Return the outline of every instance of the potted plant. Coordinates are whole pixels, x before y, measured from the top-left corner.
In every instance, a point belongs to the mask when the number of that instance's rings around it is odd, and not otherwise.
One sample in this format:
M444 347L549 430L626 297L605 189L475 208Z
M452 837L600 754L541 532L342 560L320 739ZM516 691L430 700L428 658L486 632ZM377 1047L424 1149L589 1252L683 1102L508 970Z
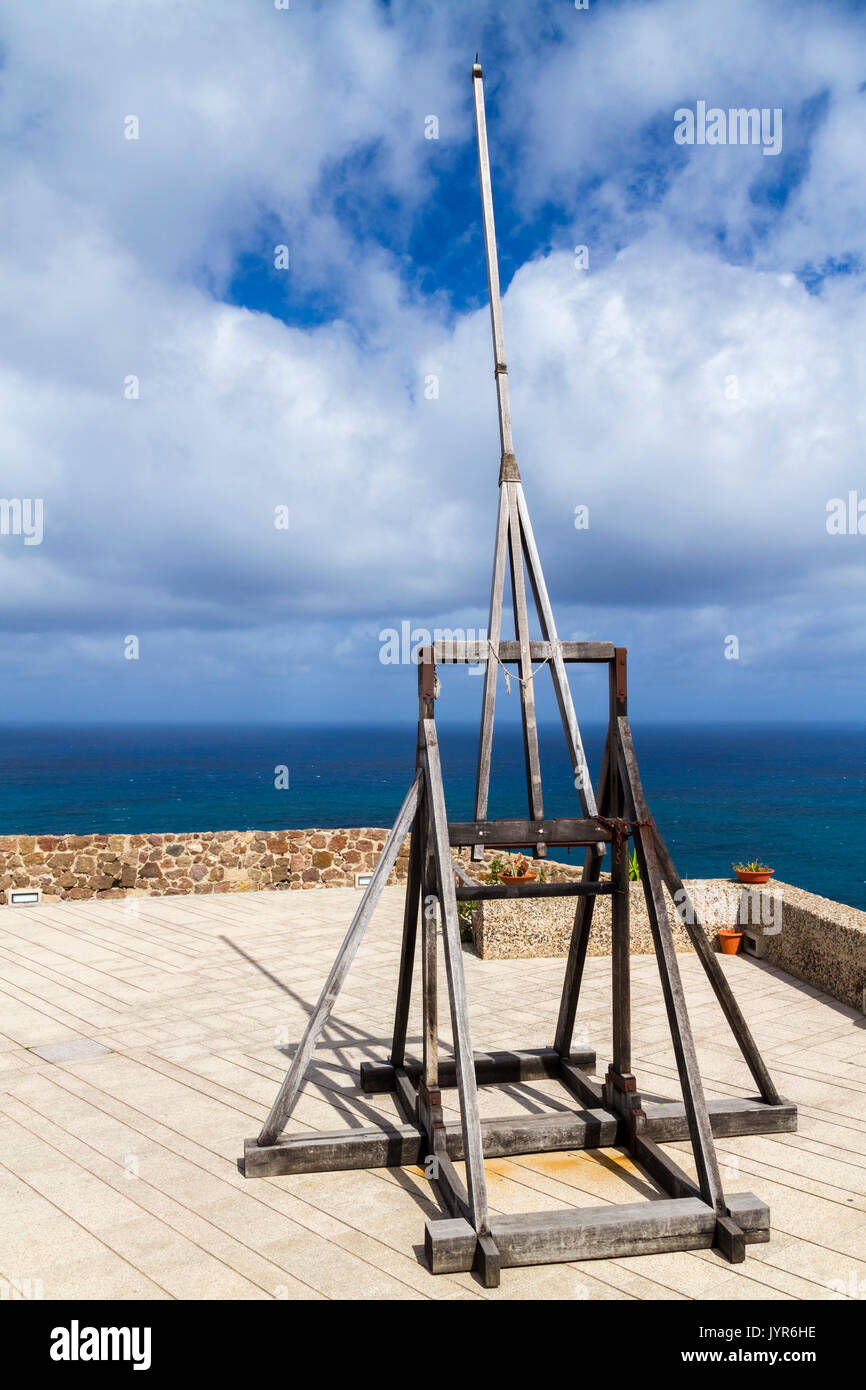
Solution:
M531 882L535 880L537 876L536 872L531 869L530 862L521 854L508 871L501 871L499 875L499 881L505 884L518 884Z
M737 878L741 882L749 884L762 884L767 883L775 870L755 860L745 863L733 863L732 867Z
M723 953L732 955L737 953L740 949L743 933L741 929L737 928L722 927L718 929L718 933L721 949Z

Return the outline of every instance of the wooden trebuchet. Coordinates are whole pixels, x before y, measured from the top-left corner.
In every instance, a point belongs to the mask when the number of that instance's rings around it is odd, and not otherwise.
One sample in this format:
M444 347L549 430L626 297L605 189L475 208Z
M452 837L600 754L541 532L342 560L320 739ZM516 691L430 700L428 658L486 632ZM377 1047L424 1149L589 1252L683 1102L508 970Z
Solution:
M513 450L481 71L476 63L473 78L501 442L500 487L488 640L480 642L438 642L420 651L416 774L260 1135L246 1141L242 1169L248 1177L423 1164L443 1217L426 1223L425 1250L433 1274L472 1270L491 1288L509 1266L716 1247L731 1262L744 1259L746 1244L770 1239L769 1208L752 1193L724 1193L713 1138L794 1131L797 1109L778 1095L717 957L708 942L646 803L628 720L626 650L606 642L560 642ZM370 1127L283 1136L313 1053L400 848L411 831L392 1044L388 1061L363 1062L359 1082L366 1095L393 1094L397 1114ZM577 899L553 1047L477 1053L473 1050L459 915L462 904L500 898L541 900L558 895ZM658 1189L653 1201L504 1215L489 1210L485 1158L625 1146ZM682 1095L679 1101L644 1100L632 1069L628 844L636 850ZM686 928L761 1096L705 1098L664 891L665 884L681 910ZM437 664L486 663L473 819L449 823L435 719ZM520 684L528 814L525 819L489 819L488 810L497 673L510 663ZM596 897L611 897L612 1041L609 1065L599 1080L595 1050L572 1045ZM533 662L551 669L580 815L545 819L535 709ZM504 884L470 876L452 857L453 846L470 847L476 861L489 849L528 850L542 859L550 846L584 846L583 874L578 881ZM608 665L609 720L598 784L592 788L566 673L566 665ZM565 1104L549 1112L482 1118L478 1088L558 1080ZM454 1054L444 1054L440 1043L437 961L441 930ZM421 1031L410 1034L410 1009L421 915ZM501 637L506 562L511 571L515 640ZM694 1181L662 1145L690 1139L697 1175ZM529 575L543 640L530 639L525 574ZM459 1124L445 1118L441 1090L456 1087ZM610 877L600 868L610 846Z

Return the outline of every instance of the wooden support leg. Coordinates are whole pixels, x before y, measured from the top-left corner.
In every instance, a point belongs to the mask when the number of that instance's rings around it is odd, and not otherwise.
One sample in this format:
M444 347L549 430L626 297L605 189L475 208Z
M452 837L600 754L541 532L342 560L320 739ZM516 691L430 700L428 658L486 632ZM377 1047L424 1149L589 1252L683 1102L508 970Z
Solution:
M400 968L390 1062L396 1067L401 1067L404 1061L416 945L419 904L421 893L421 880L423 845L423 804L421 802L412 827L404 913Z
M733 1218L727 1216L721 1216L717 1218L713 1243L726 1257L730 1263L742 1263L745 1259L745 1233Z
M628 837L616 835L612 847L612 881L614 892L611 900L612 944L611 967L612 985L613 1068L621 1077L631 1073L630 943L628 853ZM615 801L617 817L621 814L619 793Z
M705 969L707 976L742 1054L764 1101L772 1105L779 1105L784 1103L770 1075L720 964L709 943L658 829L653 822L653 835L662 875L676 904L680 905L680 916L694 948Z
M475 1254L473 1267L479 1275L484 1287L489 1288L500 1287L501 1269L500 1253L491 1235L487 1234L479 1234L476 1241Z
M529 515L522 484L514 484L514 490L516 497L526 564L543 638L555 645L557 649L550 664L555 692L579 798L585 816L590 817L597 815L596 803L562 654L558 647L558 634Z
M438 900L432 895L425 899L422 933L423 939L423 954L422 961L424 1010L422 1068L422 1082L429 1092L439 1091L438 1068L438 1011L437 988L437 957L436 942Z
M617 754L626 791L629 814L635 822L635 843L662 987L698 1174L701 1198L720 1216L725 1214L724 1198L709 1118L662 886L649 815L640 781L627 717L621 713L616 719Z
M525 588L523 547L516 495L519 484L505 482L504 487L508 494L509 520L509 552L515 633L520 649L520 692L529 813L530 819L543 820L543 803L535 705L530 648L530 638ZM542 857L546 854L546 846L536 846L536 854Z
M567 1058L571 1051L575 1021L595 901L594 896L578 900L564 979L554 1046L561 1057ZM599 814L607 814L609 798L610 731L605 744L599 782ZM593 844L586 851L582 876L583 881L598 882L604 848Z
M415 817L424 781L423 773L418 770L385 845L372 877L341 947L288 1071L257 1141L260 1146L272 1145L279 1138L290 1116L315 1047L351 965L373 911L395 863L401 846Z
M489 1218L477 1089L471 1040L461 946L438 743L434 719L425 717L422 721L424 765L429 833L435 857L437 884L443 919L443 941L450 1002L468 1194L473 1226L478 1235L489 1233Z
M488 626L489 653L484 678L479 752L476 779L474 820L487 819L494 715L499 664L492 652L497 651L501 635L502 607L509 520L507 489L501 485L500 490ZM476 862L483 859L483 845L473 846L472 857Z

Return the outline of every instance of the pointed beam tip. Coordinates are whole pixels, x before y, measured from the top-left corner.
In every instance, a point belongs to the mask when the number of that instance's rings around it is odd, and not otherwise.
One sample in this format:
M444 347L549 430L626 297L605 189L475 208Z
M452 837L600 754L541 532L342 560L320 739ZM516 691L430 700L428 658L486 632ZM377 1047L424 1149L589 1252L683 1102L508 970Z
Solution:
M478 58L478 53L476 54L475 62L472 69L472 75L473 79L482 77L482 68Z

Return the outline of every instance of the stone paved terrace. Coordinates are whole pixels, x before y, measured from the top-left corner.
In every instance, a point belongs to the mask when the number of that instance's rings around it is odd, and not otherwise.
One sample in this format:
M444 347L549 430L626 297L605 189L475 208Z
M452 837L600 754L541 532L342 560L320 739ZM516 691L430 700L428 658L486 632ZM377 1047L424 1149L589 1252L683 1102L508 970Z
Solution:
M771 1204L772 1242L748 1247L746 1264L732 1267L711 1250L504 1271L500 1289L485 1291L471 1275L432 1278L420 1260L424 1218L435 1211L419 1171L406 1169L245 1180L235 1167L245 1136L256 1133L287 1065L280 1047L295 1044L360 896L352 889L78 903L0 910L0 1277L10 1281L41 1280L45 1298L698 1299L797 1300L866 1294L866 1018L761 962L722 956L722 963L783 1093L801 1107L798 1134L719 1141L727 1189L752 1190ZM341 997L293 1123L317 1130L367 1123L392 1100L360 1095L355 1078L359 1061L386 1057L399 949L402 888L387 891ZM646 1198L659 1195L620 1152L611 1150L491 1161L486 1165L491 1206L501 1212ZM563 968L561 959L483 961L465 952L475 1048L538 1046L551 1042ZM680 956L708 1095L752 1094L753 1088L694 956ZM633 961L635 1068L645 1094L678 1095L654 959L640 956ZM602 1068L607 1062L609 960L588 960L581 1019ZM481 1100L486 1115L565 1102L555 1083L529 1083ZM682 1165L695 1171L682 1143Z

